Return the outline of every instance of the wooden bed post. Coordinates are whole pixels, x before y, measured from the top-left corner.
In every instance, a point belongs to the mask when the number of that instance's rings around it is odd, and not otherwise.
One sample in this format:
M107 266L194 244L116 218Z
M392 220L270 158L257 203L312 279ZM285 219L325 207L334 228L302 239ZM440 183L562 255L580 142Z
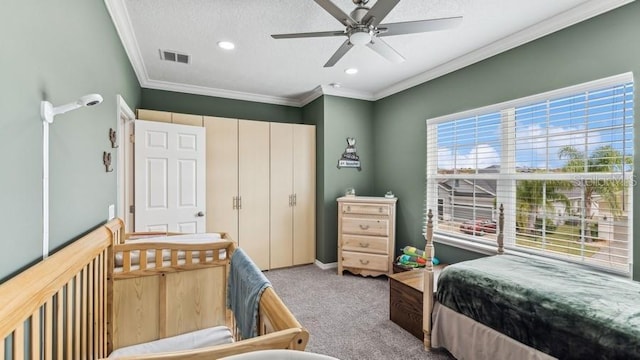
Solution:
M504 252L504 206L501 202L499 210L498 231L497 240L498 247L497 252L499 254L503 254Z
M428 209L425 237L426 242L425 251L426 263L424 271L423 302L423 321L424 343L425 350L429 351L431 348L431 316L434 303L434 279L433 264L434 248L432 240L433 232L433 215L431 209Z

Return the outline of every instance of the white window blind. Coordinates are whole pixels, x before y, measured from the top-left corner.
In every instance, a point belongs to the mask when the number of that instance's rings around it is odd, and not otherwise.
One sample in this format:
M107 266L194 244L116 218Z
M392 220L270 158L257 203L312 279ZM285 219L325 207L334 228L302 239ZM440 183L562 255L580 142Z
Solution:
M495 246L498 204L505 205L505 247L513 251L525 252L587 264L628 275L632 242L632 219L631 208L633 179L632 174L633 154L633 80L630 73L577 86L435 119L427 120L427 189L426 208L434 210L436 242L438 238L460 243Z

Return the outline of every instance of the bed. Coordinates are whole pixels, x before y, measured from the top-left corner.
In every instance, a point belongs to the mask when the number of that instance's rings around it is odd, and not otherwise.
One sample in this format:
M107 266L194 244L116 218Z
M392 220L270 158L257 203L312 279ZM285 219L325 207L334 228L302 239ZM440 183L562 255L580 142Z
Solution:
M587 358L608 359L640 359L640 283L588 269L583 266L547 260L503 254L504 209L501 205L500 211L497 255L464 262L448 266L440 273L435 294L432 267L426 268L424 279L424 314L423 323L425 348L445 348L459 359L583 359ZM432 215L428 214L427 235L427 258L433 257L432 236L433 232Z
M170 237L158 242L157 234L143 234L142 239L136 240L124 234L122 221L117 219L94 229L46 259L32 266L0 285L0 359L42 358L47 359L102 359L129 347L164 349L160 352L127 353L116 357L122 359L214 359L259 350L278 349L305 350L309 335L283 303L271 286L262 288L257 308L255 337L242 337L234 324L234 315L227 308L229 274L235 274L231 260L243 253L223 232L215 239L204 241L179 241Z

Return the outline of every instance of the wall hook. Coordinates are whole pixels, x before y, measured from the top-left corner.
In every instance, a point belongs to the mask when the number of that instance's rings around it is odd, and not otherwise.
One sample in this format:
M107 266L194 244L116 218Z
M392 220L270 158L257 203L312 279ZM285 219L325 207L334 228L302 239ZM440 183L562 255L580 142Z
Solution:
M104 151L106 152L103 152L103 163L105 166L105 171L108 172L112 172L113 170L111 167L111 154L112 153Z
M118 145L117 144L117 140L116 131L111 128L109 130L109 139L111 143L111 147L113 148L117 148L120 146Z

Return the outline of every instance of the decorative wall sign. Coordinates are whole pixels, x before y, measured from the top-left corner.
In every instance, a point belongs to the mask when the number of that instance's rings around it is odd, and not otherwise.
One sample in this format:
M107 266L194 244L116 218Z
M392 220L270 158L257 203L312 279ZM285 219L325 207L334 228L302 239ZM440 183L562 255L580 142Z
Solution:
M340 159L337 166L339 169L344 167L345 168L357 168L359 172L361 169L361 165L359 157L356 153L356 138L346 137L347 146Z

